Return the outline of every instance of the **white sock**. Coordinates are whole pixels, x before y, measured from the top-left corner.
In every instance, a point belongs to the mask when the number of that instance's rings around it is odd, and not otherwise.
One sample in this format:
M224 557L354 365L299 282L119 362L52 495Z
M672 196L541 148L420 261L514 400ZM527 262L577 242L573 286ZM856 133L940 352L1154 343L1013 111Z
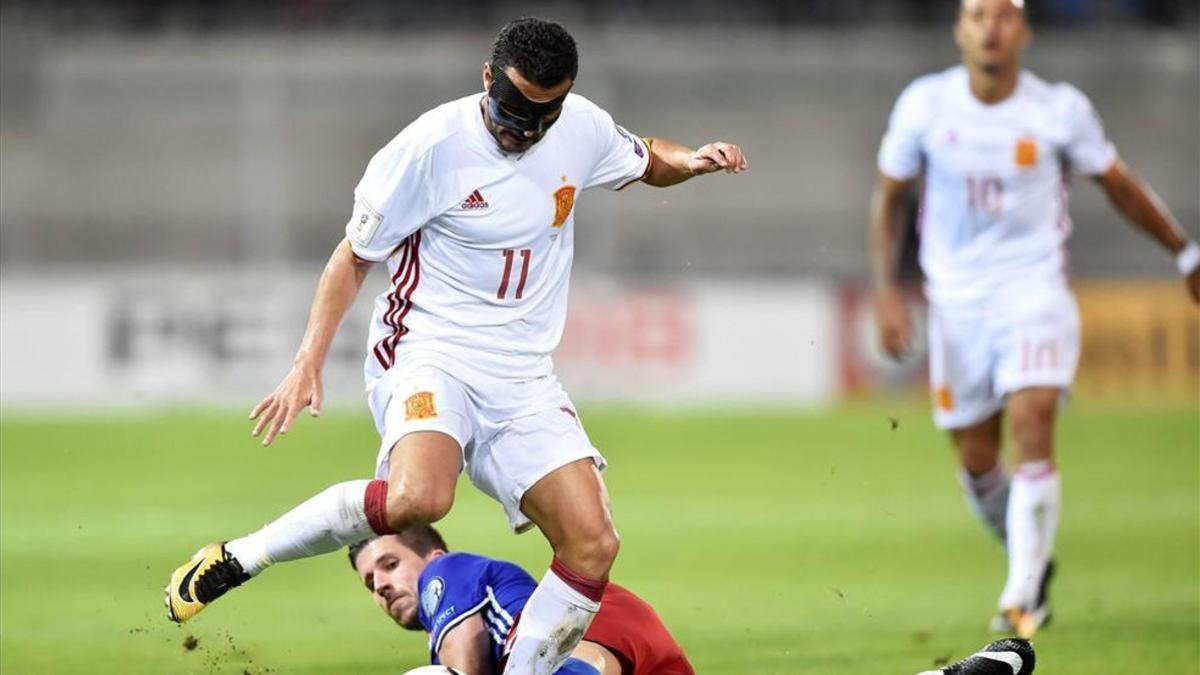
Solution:
M1007 546L1009 562L1008 578L999 602L1000 609L1015 607L1031 609L1035 606L1043 573L1052 555L1059 517L1061 493L1060 478L1053 460L1022 463L1012 478L1007 517Z
M551 570L543 578L522 611L503 675L550 675L568 658L583 636L599 609L601 603L585 596L573 588Z
M254 576L271 564L328 553L371 536L373 532L364 509L364 499L367 487L372 481L360 480L336 484L319 493L252 534L227 542L226 548L248 574Z
M1003 543L1006 537L1006 524L1010 487L1010 480L1002 462L998 462L991 470L977 476L972 475L964 469L960 468L958 474L960 484L963 488L970 509L989 531Z

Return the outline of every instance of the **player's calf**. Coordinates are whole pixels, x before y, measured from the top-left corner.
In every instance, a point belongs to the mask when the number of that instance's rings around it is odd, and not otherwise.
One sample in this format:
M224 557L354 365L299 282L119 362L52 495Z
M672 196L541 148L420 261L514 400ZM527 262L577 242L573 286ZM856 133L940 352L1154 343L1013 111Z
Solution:
M559 558L556 558L525 606L510 641L504 675L549 675L557 671L581 640L599 609L602 596L608 583L607 578L601 580L589 579L568 568Z
M969 507L978 520L1003 544L1006 540L1006 524L1010 487L1010 480L1002 462L997 461L993 468L980 474L974 474L965 469L959 470L959 480Z
M574 649L598 612L601 598L608 583L608 575L621 545L613 524L603 483L591 459L585 459L560 467L546 476L526 492L521 506L525 514L540 527L555 551L556 557L526 605L512 640L505 675L548 675L554 672Z

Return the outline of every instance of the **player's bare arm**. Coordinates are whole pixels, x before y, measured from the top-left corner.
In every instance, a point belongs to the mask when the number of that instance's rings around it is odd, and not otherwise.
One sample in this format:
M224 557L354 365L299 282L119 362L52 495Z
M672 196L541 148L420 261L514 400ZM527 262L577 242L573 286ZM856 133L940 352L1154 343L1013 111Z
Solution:
M438 658L442 665L456 669L467 675L491 675L497 670L491 662L491 644L483 618L479 612L464 620L445 634L438 652Z
M643 180L647 184L657 187L666 187L683 182L695 176L722 171L729 173L740 173L749 168L744 154L739 146L724 142L713 142L694 150L665 139L645 138L646 143L649 147L651 158L647 173Z
M870 203L870 251L872 286L875 311L881 342L886 352L894 358L899 358L910 348L912 337L911 319L897 282L898 252L903 239L905 206L912 189L913 181L900 181L879 172Z
M311 308L304 336L290 372L271 394L258 403L250 413L249 418L257 421L252 433L256 438L265 430L266 434L261 443L265 446L270 445L278 434L287 434L301 411L308 407L312 416L319 416L322 402L322 371L331 343L342 320L355 299L372 264L355 256L348 242L343 240L335 249L320 278Z
M607 648L597 643L583 640L572 653L572 657L585 662L595 668L602 675L622 675L623 671L621 663L614 653Z
M1148 185L1142 182L1119 158L1105 173L1096 176L1095 180L1104 189L1115 208L1130 222L1146 232L1176 257L1189 292L1194 302L1200 303L1200 250L1195 243L1190 241L1169 210ZM1188 250L1195 251L1189 255Z

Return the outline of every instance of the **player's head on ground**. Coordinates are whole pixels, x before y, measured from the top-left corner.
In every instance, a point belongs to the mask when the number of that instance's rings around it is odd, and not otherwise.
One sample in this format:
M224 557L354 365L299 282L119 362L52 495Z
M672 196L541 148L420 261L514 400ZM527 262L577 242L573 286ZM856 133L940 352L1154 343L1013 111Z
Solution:
M486 126L503 150L509 152L524 152L540 140L561 114L563 102L574 83L578 70L578 54L574 38L559 24L532 17L525 17L509 22L500 30L493 45L491 57L483 66L483 84L488 93L484 113Z
M349 547L350 563L377 604L401 627L411 630L422 629L418 616L418 582L420 575L430 561L447 552L447 545L438 531L429 525L416 525L397 534L385 535L365 540Z
M1021 53L1030 41L1031 33L1026 16L1024 0L961 0L958 17L954 30L955 40L962 52L965 64L971 69L993 75L997 75L1018 67Z

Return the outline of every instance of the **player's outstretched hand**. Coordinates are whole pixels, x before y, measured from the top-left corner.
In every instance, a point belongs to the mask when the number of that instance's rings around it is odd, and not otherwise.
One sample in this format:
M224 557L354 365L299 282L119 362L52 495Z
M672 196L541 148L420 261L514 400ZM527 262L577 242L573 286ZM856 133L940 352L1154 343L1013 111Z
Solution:
M1198 267L1188 274L1185 280L1191 297L1194 303L1200 304L1200 267Z
M700 147L688 160L688 168L695 175L701 175L723 170L729 173L741 173L747 169L748 165L744 154L739 146L723 142L714 142Z
M886 353L894 359L900 360L911 348L912 338L912 325L907 305L899 289L889 288L877 292L874 299L875 314L881 343Z
M322 396L322 383L319 369L300 365L296 365L272 393L257 404L250 413L249 419L257 420L251 436L257 437L266 429L266 435L261 442L264 447L270 445L278 434L287 434L299 413L306 407L310 408L310 413L314 418L320 415Z

